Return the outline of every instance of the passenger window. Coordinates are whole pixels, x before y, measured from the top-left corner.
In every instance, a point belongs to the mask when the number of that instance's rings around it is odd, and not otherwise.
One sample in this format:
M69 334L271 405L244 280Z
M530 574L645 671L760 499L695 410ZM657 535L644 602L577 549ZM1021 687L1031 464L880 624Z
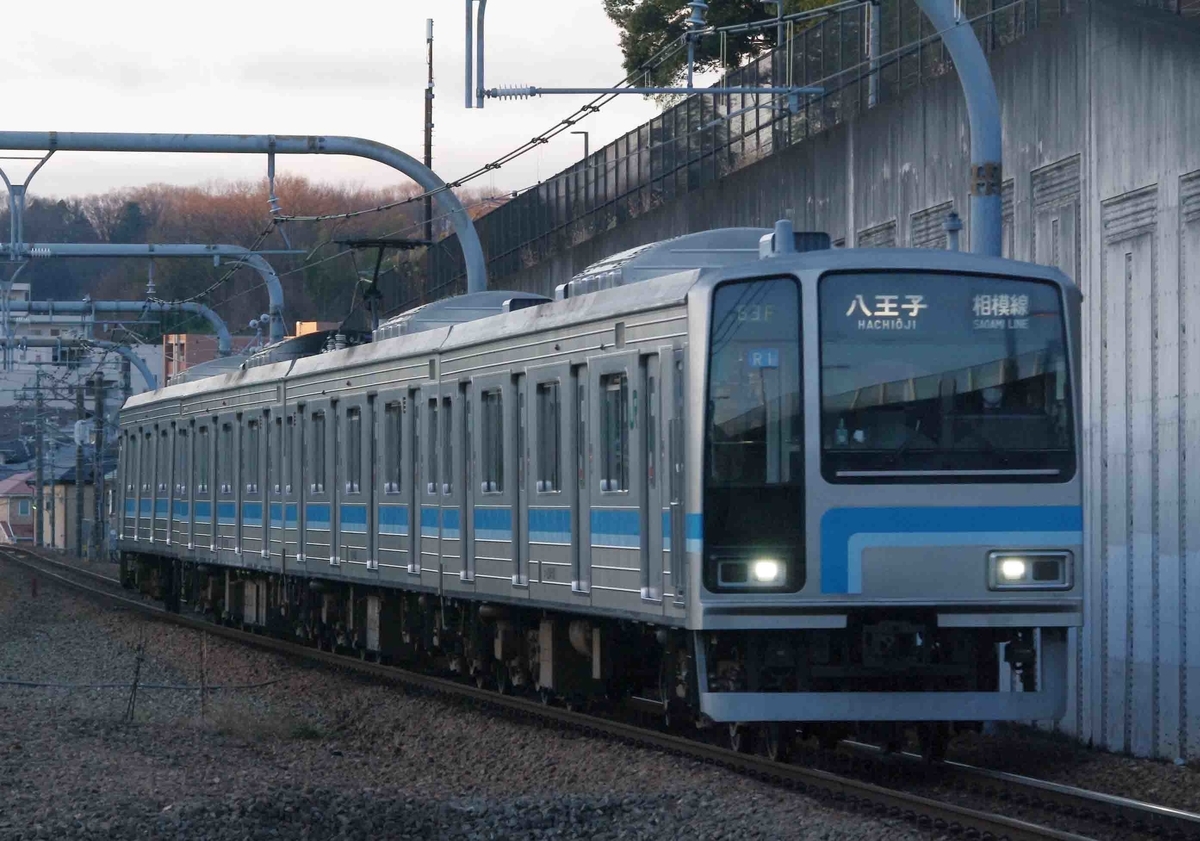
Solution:
M428 404L428 439L426 443L427 457L427 494L432 495L438 494L438 403L436 399L431 399Z
M324 412L313 412L312 417L312 441L310 447L311 454L312 480L310 487L311 493L325 493L324 482L326 471L326 456L325 416Z
M175 489L177 494L181 496L187 496L190 481L189 471L190 454L189 450L190 442L188 430L178 430L176 441L176 476Z
M602 376L601 381L600 431L601 455L601 472L600 491L605 492L620 492L628 490L628 392L627 379L624 374Z
M503 442L504 428L502 406L502 393L499 389L482 393L482 421L481 430L482 442L481 491L485 493L499 493L503 491L503 475L504 465Z
M246 432L242 442L243 448L241 462L246 480L245 485L245 491L249 494L257 494L258 490L259 466L259 443L260 425L258 421L252 420L247 423Z
M402 481L402 412L400 403L390 403L385 406L384 421L385 425L384 440L386 465L384 489L385 493L400 493Z
M361 493L362 459L362 427L361 410L356 407L347 409L346 438L346 452L347 460L345 489L346 493Z
M535 489L539 492L556 492L561 490L560 477L561 430L560 420L559 384L555 382L538 384L536 392L538 448Z
M217 469L219 489L222 494L233 494L233 425L227 422L221 426L218 444Z
M442 443L443 447L442 460L444 467L444 480L442 484L442 495L448 495L452 494L453 456L453 429L452 424L453 414L451 410L452 406L450 398L444 398L442 407L443 417Z
M202 426L197 429L196 452L196 494L205 495L209 493L209 468L210 456L208 427Z

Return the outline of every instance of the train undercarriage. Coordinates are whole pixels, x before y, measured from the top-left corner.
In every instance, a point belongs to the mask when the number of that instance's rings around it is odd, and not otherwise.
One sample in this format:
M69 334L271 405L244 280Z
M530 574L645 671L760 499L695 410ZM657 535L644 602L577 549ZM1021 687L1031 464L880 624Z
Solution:
M631 707L680 729L718 728L735 750L756 749L778 759L786 755L797 735L814 736L827 747L850 735L897 750L911 725L927 758L940 758L954 729L977 729L981 722L825 721L715 722L699 711L696 646L701 645L708 691L733 693L844 692L998 692L1002 661L1026 693L1038 689L1036 633L1031 629L991 628L937 628L935 616L921 612L854 615L845 629L697 632L639 621L582 616L540 609L451 598L437 595L183 561L154 555L122 553L121 583L163 601L169 610L205 614L217 621L376 661L451 673L504 693L523 693L574 708Z

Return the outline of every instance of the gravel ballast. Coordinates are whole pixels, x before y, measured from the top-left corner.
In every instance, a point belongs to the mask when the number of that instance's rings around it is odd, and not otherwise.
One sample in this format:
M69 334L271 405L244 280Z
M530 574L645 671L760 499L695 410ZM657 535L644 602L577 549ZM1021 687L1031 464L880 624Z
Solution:
M199 691L139 691L133 721L126 721L129 690L0 687L0 839L160 838L165 839L515 839L548 838L645 839L904 839L927 837L906 824L827 808L808 798L719 769L602 739L530 726L444 698L411 692L292 661L187 630L104 608L43 582L33 598L31 573L0 561L0 679L65 684L129 683L142 647L141 683L199 686L203 659L206 686L226 686L278 681L254 690L212 691L202 708Z

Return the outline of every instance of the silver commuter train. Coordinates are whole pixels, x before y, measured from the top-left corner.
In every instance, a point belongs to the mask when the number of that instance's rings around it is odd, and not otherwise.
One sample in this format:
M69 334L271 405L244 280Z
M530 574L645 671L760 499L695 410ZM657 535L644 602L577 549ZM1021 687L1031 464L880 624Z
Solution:
M297 339L266 350L238 370L132 397L121 414L119 543L125 579L223 617L390 659L435 652L452 668L507 691L518 685L573 699L625 697L704 722L758 723L778 750L780 722L933 722L1056 719L1066 711L1067 629L1082 625L1082 491L1078 412L1080 293L1061 271L958 252L828 248L827 236L795 234L782 222L774 229L711 230L631 250L598 264L558 289L557 299L492 291L429 304L381 325L370 342L323 353Z

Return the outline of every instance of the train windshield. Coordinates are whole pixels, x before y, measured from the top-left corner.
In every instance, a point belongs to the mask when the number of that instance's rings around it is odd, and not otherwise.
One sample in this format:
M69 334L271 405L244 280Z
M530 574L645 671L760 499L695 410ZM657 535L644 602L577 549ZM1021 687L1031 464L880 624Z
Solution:
M822 473L831 482L926 481L1066 481L1074 475L1075 463L1068 352L1061 296L1057 287L1049 283L994 277L920 273L829 274L820 282L821 407Z

